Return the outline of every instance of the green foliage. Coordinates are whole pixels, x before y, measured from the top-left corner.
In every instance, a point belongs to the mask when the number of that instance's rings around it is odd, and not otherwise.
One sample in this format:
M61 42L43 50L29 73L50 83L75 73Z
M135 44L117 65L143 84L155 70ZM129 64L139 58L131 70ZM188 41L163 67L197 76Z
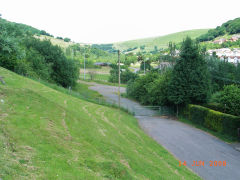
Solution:
M122 67L121 65L120 75L121 83L125 84L130 80L135 80L138 76L138 75L130 71L127 67ZM119 73L118 66L119 65L113 64L112 63L110 73L109 82L116 83L118 82Z
M133 98L140 102L142 104L150 104L155 101L154 100L153 97L150 96L153 95L147 92L153 92L153 90L149 88L157 78L159 78L160 75L157 73L152 73L150 72L146 74L146 75L138 77L135 81L130 81L127 86L127 94L128 96Z
M191 103L203 103L207 101L209 90L209 78L206 63L199 49L199 46L188 37L183 42L181 49L180 58L174 67L170 86L169 93L169 99L173 104L180 105Z
M226 61L221 60L218 58L214 56L206 56L206 60L208 68L209 73L210 71L211 81L211 90L214 94L217 90L218 91L222 90L225 85L238 84L240 84L240 64L236 64L238 65L236 66Z
M216 103L219 103L220 106L226 113L238 116L240 116L240 88L238 86L234 85L227 85L229 86L225 86L223 91L219 92L217 98L215 100Z
M17 58L20 53L20 50L15 38L11 36L7 36L6 32L0 32L0 66L1 66L13 71L15 68L17 64Z
M124 64L128 66L132 65L130 64L133 63L133 64L137 62L137 56L132 53L129 53L125 55L125 59Z
M220 133L228 135L228 136L237 137L237 130L240 126L240 119L239 117L223 113L216 111L197 105L188 105L188 106L185 110L185 114L187 114L187 117L193 122L197 124L203 125L205 127Z
M40 33L40 35L43 35L53 37L52 35L48 33L44 30L41 30Z
M38 78L59 84L65 87L74 86L78 78L79 74L78 65L73 61L66 58L61 48L57 46L52 45L51 42L46 40L42 41L33 37L31 33L35 30L30 27L19 24L9 22L0 18L0 66L4 67L10 70L18 73L22 75L28 76L34 78ZM39 31L40 34L49 35L44 31Z
M53 46L49 40L45 40L43 41L33 38L29 38L31 39L26 39L25 44L28 49L32 48L36 50L43 58L44 56L45 62L46 64L52 68L49 70L51 79L58 84L64 86L62 87L67 87L71 86L71 87L75 86L77 80L79 76L79 66L76 61L71 60L66 58L63 53L63 52L59 46Z
M212 29L210 29L207 33L202 35L198 38L196 39L201 42L205 41L209 41L214 39L215 38L219 36L221 36L227 33L232 34L240 33L240 18L236 18L236 19L228 21L227 22L222 24L223 25L216 27L218 28Z
M144 70L145 67L145 72L147 70L151 70L152 69L151 65L151 61L149 60L144 60L146 61L142 61L140 65L140 69L143 70Z
M66 42L70 42L72 40L69 38L64 38L63 40Z
M93 48L99 49L105 51L112 53L116 53L117 51L113 46L113 44L93 44L92 47Z
M147 90L147 94L149 94L149 100L150 104L155 105L163 106L164 105L168 105L170 104L168 98L169 83L171 79L172 73L173 72L169 69L164 73L162 74L152 82L149 83L147 87L146 85Z
M57 37L55 38L63 40L63 38L61 37Z

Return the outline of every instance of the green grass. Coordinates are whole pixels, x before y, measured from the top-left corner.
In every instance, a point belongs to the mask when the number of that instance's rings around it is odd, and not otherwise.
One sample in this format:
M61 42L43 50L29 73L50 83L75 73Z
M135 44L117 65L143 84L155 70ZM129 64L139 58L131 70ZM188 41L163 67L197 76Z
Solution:
M110 74L95 74L93 77L94 80L107 82L110 76ZM85 75L85 79L88 80L92 79L91 78L90 75L86 73ZM84 79L84 73L80 73L80 79Z
M0 178L5 180L10 179L183 179L201 179L185 167L179 167L178 162L174 157L142 131L138 126L137 120L132 116L124 112L108 107L88 102L67 94L44 85L38 82L15 74L0 67L0 74L5 77L6 85L0 85L0 99L4 100L4 103L0 103ZM79 92L83 91L85 87L80 87ZM96 93L92 96L98 96Z
M140 46L145 45L145 50L148 51L153 50L155 45L156 46L159 48L167 48L169 42L171 41L177 43L181 42L186 36L191 36L189 37L194 38L198 37L203 34L207 33L208 29L195 29L197 30L192 30L179 32L163 36L147 38L134 40L127 41L114 43L114 47L117 49L123 50L127 50L129 48L138 47L137 51L139 50Z
M60 47L65 49L69 46L75 44L72 42L65 42L65 41L60 39L56 39L56 38L44 35L39 35L41 36L34 36L37 38L41 40L46 40L44 39L49 40L50 40L53 45L57 45L60 46Z
M94 74L93 76L94 80L100 81L104 81L106 82L108 81L110 76L110 72L111 68L109 67L102 67L98 69L94 68L86 68L85 71L85 78L86 80L90 80L91 78L89 72L93 72ZM80 79L84 79L84 69L80 69Z
M218 132L216 132L207 128L206 128L201 125L196 124L189 120L189 119L182 117L177 118L179 119L179 121L183 122L197 128L202 130L222 140L228 143L230 143L237 142L238 140L238 138L236 137L234 137L222 134Z
M80 80L88 82L95 82L99 84L109 85L110 86L118 86L119 84L117 83L113 83L105 81L98 80L94 80L86 79L84 80L82 77ZM120 87L127 87L127 84L121 84L120 83Z

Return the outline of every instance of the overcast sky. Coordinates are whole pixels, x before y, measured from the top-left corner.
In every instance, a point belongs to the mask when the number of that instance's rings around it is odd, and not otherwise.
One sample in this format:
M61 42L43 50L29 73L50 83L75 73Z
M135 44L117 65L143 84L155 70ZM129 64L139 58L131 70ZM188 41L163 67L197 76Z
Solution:
M55 36L69 37L76 42L93 43L108 43L162 35L185 30L205 28L213 28L228 20L240 17L240 0L229 0L225 1L215 0L66 0L62 1L48 0L0 0L0 12L5 19L16 22L27 24L37 28L45 30Z

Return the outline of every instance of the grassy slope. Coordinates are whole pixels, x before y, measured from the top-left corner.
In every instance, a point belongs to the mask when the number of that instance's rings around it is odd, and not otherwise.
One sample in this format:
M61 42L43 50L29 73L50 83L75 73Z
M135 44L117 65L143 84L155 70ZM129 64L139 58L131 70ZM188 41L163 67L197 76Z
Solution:
M125 50L129 48L138 47L142 46L140 45L145 45L146 47L144 48L148 51L149 50L153 50L154 48L154 46L158 46L158 48L166 48L169 42L171 41L177 43L182 41L186 36L191 36L189 37L195 38L201 35L206 33L209 30L207 29L195 29L197 30L192 30L179 32L163 36L157 37L147 38L134 40L122 42L118 42L113 45L117 48L115 49Z
M44 40L45 39L50 40L53 45L57 45L63 48L67 48L69 46L75 44L72 42L65 42L64 40L58 39L57 39L53 37L42 35L38 36L36 36L34 37L41 39L39 40Z
M179 179L183 177L187 179L199 178L185 167L178 167L178 161L170 154L142 131L138 126L136 119L130 115L112 108L91 103L57 91L35 81L22 77L0 67L0 74L5 77L6 85L0 85L0 99L4 99L4 103L0 103L0 178L5 180L10 179L100 179L108 178L131 179L158 179L161 177L165 178Z

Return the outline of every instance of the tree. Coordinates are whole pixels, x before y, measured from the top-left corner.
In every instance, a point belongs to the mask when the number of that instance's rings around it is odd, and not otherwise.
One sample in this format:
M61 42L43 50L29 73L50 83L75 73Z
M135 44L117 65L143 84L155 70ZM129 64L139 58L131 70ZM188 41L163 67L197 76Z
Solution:
M169 100L178 107L178 105L184 105L188 103L203 103L207 101L209 90L209 78L206 63L200 50L198 44L192 41L188 36L183 42L181 47L180 58L174 67L169 92Z
M72 40L69 38L64 38L65 43L66 42L70 42Z
M145 49L145 45L143 45L139 47L141 48L139 49L144 50Z
M169 54L168 60L173 66L174 61L175 63L176 55L176 44L171 42L169 42L168 47L169 52L168 56Z
M226 113L227 113L238 116L240 115L240 88L236 85L229 85L225 86L223 91L219 91L217 94L216 103L219 103L220 108Z

